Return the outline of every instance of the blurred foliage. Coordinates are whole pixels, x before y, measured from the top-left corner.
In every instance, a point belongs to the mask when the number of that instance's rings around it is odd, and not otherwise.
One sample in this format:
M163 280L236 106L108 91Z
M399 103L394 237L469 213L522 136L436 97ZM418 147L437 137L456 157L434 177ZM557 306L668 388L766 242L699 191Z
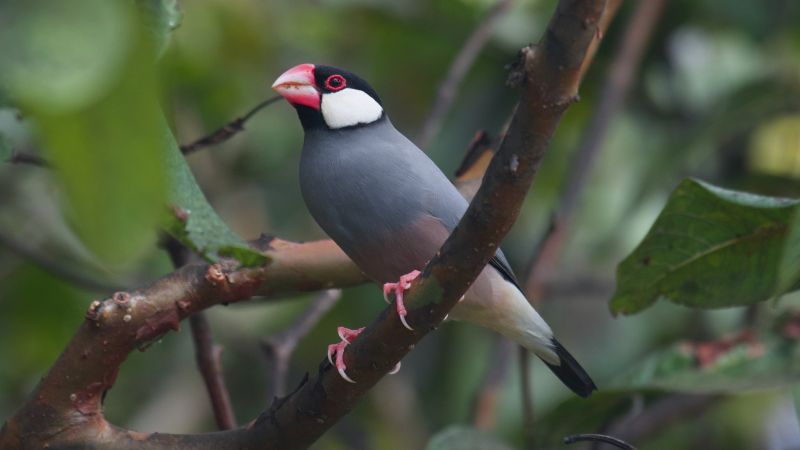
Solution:
M41 152L58 167L52 171L22 165L0 165L0 231L51 257L97 278L140 285L171 270L169 261L153 243L166 211L176 226L173 205L188 213L190 239L212 259L220 249L266 233L300 241L324 237L303 206L296 179L302 131L291 108L278 103L248 122L246 130L224 144L187 157L190 172L177 152L177 142L190 142L245 112L267 96L269 83L287 67L307 61L352 68L377 88L396 126L414 139L449 63L493 0L334 0L306 1L210 0L71 1L3 0L0 5L0 127L11 151ZM607 311L616 265L645 238L679 182L690 175L720 186L767 196L799 198L797 123L800 102L800 3L793 0L672 0L656 28L624 111L614 121L568 236L565 253L539 309L563 342L594 376L602 391L588 400L575 399L538 363L532 366L537 439L544 448L562 448L561 439L568 434L603 431L689 386L696 392L726 392L698 417L687 414L656 426L632 443L643 449L782 449L800 447L800 433L791 404L797 350L785 327L800 308L800 297L787 293L781 302L710 311L659 302L638 314L615 319ZM382 380L356 410L315 444L314 449L411 449L439 445L461 434L476 444L489 435L518 448L522 441L520 379L515 363L499 394L494 428L479 435L450 426L470 423L473 398L492 356L491 333L462 324L447 324L419 345L404 362L401 374ZM98 295L57 279L4 248L0 252L0 417L8 416L21 404L82 319L86 305ZM213 420L185 330L129 358L105 404L111 422L145 431L189 432L214 429ZM554 0L518 0L501 22L463 84L441 133L426 151L449 174L458 165L464 148L478 128L497 132L516 100L516 93L504 87L505 67L522 45L538 39L555 6ZM573 151L594 108L623 29L636 2L625 2L581 88L581 100L566 115L505 249L520 274L554 207ZM217 340L226 347L223 362L239 420L251 420L272 398L257 339L285 328L307 305L307 297L279 302L252 302L208 311ZM384 308L377 287L363 286L345 291L343 299L300 344L292 364L289 386L317 367L338 326L360 327ZM771 247L770 265L719 258L719 269L739 272L723 283L704 283L719 305L744 296L751 286L774 288L778 257L783 254L783 288L797 280L798 226L793 224L786 250ZM763 351L755 355L751 341L729 341L740 334L746 319ZM699 367L698 348L727 349L709 366ZM745 220L728 220L746 228L754 210L740 205ZM740 388L767 384L773 388L745 394ZM781 212L781 223L800 222ZM675 244L688 249L690 239Z
M617 272L617 289L610 303L613 313L631 314L640 311L660 299L697 308L719 308L751 304L768 299L777 293L778 269L789 231L789 223L794 215L800 200L768 197L723 189L688 178L673 191L666 205L648 233L633 253L620 263Z
M509 450L510 447L501 442L495 437L487 433L471 428L460 426L453 426L445 429L433 436L427 445L426 450L482 450L486 449L503 450Z

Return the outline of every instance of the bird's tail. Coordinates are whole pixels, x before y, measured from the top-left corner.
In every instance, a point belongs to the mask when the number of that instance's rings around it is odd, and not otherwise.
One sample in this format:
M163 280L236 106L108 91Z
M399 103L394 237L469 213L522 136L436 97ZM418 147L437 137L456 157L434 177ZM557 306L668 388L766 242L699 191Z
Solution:
M494 330L510 338L538 356L566 386L581 397L587 397L597 388L591 378L574 358L553 336L551 329L530 304L521 291L516 285L502 278L500 274L484 271L467 294L465 301L456 306L451 312L452 319L468 321Z
M496 321L504 324L503 329L496 330L510 337L524 347L538 356L567 387L581 397L588 397L597 387L589 375L568 351L555 338L550 328L530 304L520 290L510 283L505 283L507 312L510 313L513 319Z
M553 337L551 340L552 349L558 357L560 364L554 364L541 357L540 358L561 381L576 394L584 398L589 396L597 388L590 376L565 348Z

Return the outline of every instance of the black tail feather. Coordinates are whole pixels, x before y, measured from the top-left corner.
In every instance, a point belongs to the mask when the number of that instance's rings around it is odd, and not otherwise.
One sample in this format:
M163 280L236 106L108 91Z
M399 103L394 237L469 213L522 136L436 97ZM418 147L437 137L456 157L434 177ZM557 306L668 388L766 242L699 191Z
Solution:
M554 374L569 388L578 395L585 398L589 396L597 388L593 381L587 373L565 348L554 338L551 341L553 349L558 356L561 363L557 366L544 361Z

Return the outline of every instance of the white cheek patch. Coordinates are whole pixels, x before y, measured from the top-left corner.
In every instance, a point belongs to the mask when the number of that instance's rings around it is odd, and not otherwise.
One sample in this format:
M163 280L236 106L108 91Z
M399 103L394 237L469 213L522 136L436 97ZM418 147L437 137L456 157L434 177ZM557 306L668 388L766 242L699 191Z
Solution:
M383 113L383 109L373 98L363 91L355 89L345 88L343 90L331 93L326 93L322 95L321 104L321 111L325 122L330 128L335 129L361 124L367 124L375 121L379 119Z

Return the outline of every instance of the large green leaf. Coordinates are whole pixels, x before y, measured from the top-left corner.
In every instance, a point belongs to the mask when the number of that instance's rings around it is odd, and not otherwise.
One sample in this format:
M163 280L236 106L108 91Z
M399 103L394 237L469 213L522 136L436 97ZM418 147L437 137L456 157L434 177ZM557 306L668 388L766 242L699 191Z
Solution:
M112 265L125 265L151 249L156 240L156 230L162 219L165 190L164 164L159 146L161 126L152 51L142 40L136 12L130 3L104 0L77 0L71 2L49 1L11 1L0 8L0 80L28 117L35 122L42 139L44 154L56 169L54 173L61 181L69 218L84 243L105 262Z
M142 16L142 19L149 36L158 54L161 54L167 46L172 32L181 24L182 14L177 0L136 0L137 5Z
M210 261L226 256L235 258L245 266L262 265L266 260L266 256L252 249L225 224L208 202L196 182L176 142L165 121L162 122L163 134L161 143L164 153L169 179L168 184L170 207L166 230L185 245L194 250Z
M246 265L262 264L266 258L251 249L227 227L207 202L195 181L160 110L154 65L155 51L162 49L170 29L177 25L175 0L139 0L136 5L126 1L90 0L29 2L17 0L0 5L0 82L36 123L44 141L44 151L62 182L71 220L85 244L105 262L119 265L128 263L154 247L157 229L163 225L184 243L210 260L232 255Z
M717 308L750 304L768 299L776 293L778 266L789 229L789 222L800 200L767 197L722 189L696 180L686 179L677 187L651 229L637 248L618 266L616 291L610 303L612 313L630 314L643 310L660 298L684 305L699 308Z
M798 208L793 217L791 222L789 231L784 248L779 269L778 280L778 285L779 293L782 293L790 289L800 281L800 208Z

